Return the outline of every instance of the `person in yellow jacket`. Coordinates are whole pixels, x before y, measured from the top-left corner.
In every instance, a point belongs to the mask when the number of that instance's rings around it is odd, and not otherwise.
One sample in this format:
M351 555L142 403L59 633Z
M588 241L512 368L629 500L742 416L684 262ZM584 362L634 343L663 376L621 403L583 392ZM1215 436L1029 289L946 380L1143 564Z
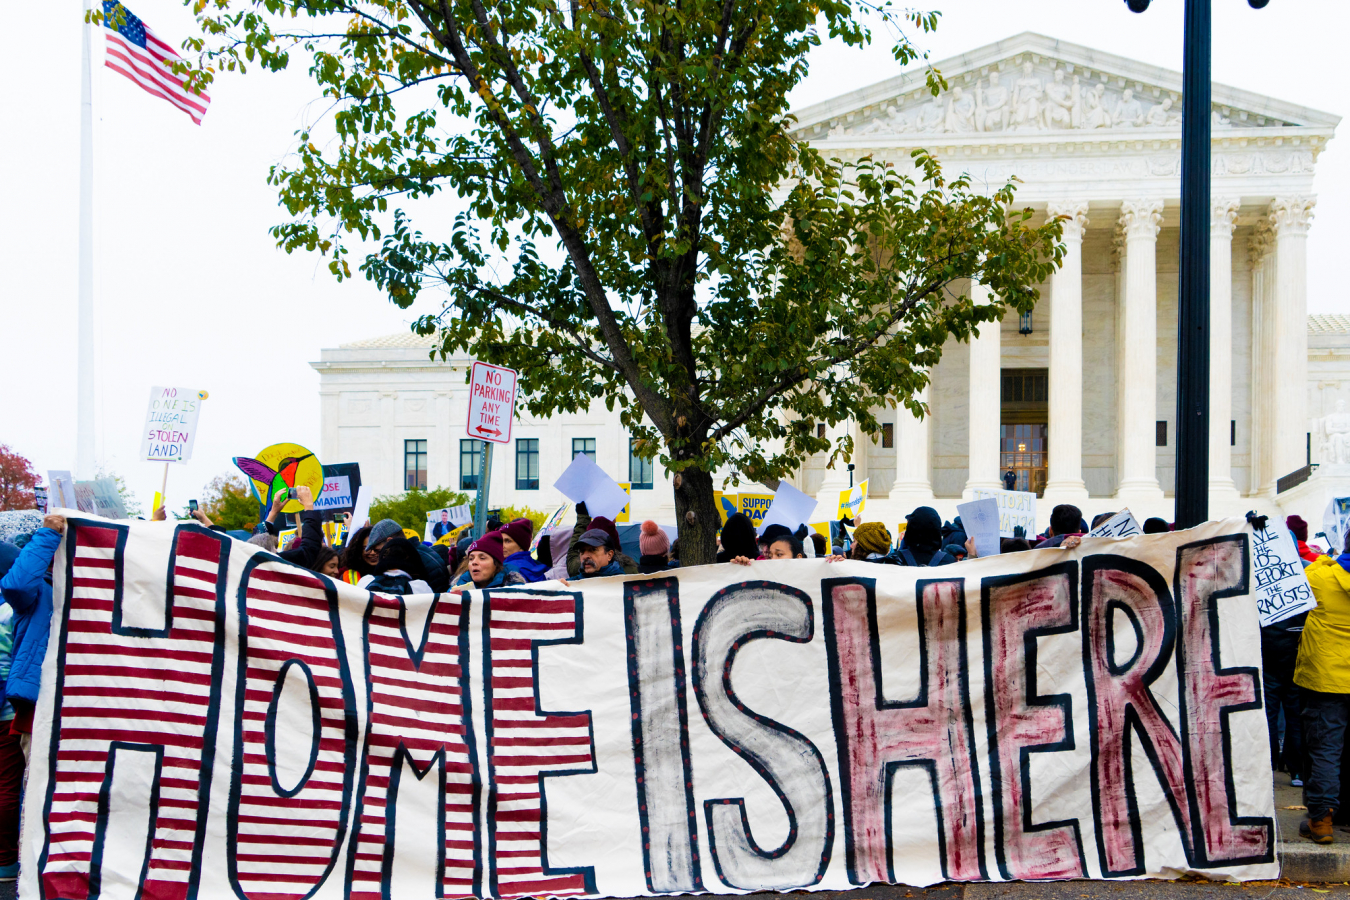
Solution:
M1339 805L1341 760L1350 716L1350 534L1345 546L1339 558L1320 557L1304 570L1318 605L1308 613L1300 643L1293 682L1302 689L1304 741L1309 768L1304 787L1304 803L1308 813L1299 826L1301 835L1319 844L1333 842L1332 817Z

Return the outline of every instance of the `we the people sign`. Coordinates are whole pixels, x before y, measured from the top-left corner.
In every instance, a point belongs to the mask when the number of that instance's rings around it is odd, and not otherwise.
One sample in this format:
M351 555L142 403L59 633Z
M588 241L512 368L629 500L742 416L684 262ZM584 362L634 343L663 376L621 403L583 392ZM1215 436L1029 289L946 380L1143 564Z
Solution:
M1252 588L1252 531L1238 519L1180 532L990 557L932 570L812 559L701 567L634 576L401 598L356 590L197 525L72 519L56 563L55 612L26 790L21 895L85 899L115 883L127 896L261 900L351 896L531 897L844 888L878 882L1128 877L1192 872L1245 879L1276 877L1272 783L1260 684L1260 640Z
M156 462L187 462L191 457L202 403L208 393L191 389L155 386L151 390L141 447L141 460Z
M466 430L470 436L495 443L510 443L516 393L517 373L512 369L474 361L471 372L468 416Z

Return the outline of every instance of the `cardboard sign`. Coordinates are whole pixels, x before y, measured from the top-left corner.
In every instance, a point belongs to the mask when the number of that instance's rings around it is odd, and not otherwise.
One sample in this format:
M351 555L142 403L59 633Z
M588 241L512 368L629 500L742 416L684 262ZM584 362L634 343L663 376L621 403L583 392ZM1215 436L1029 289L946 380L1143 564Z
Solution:
M75 483L76 505L82 511L110 519L126 519L127 515L116 480L111 478L100 478L90 481L80 481Z
M628 505L630 495L586 454L578 453L559 479L554 484L555 488L575 503L585 503L590 517L602 516L613 521Z
M1025 537L1030 539L1037 534L1036 513L1036 504L1037 498L1035 492L975 489L973 495L975 499L991 498L997 501L999 510L1000 537L1015 537L1014 529L1019 526L1024 529Z
M1239 519L1079 549L1015 553L933 569L816 559L670 569L649 577L596 578L403 597L358 590L196 525L112 524L75 517L56 556L51 624L24 796L19 897L85 897L113 883L124 896L182 896L191 883L199 900L269 897L607 897L853 889L869 883L1170 877L1182 872L1236 880L1278 878L1271 764L1261 682L1261 640L1251 581L1251 528Z
M784 481L779 484L769 510L760 525L760 533L771 524L781 524L793 532L813 517L817 506L817 500Z
M957 513L967 536L974 539L976 555L981 558L1000 554L1001 550L1000 517L997 502L991 498L984 498L957 505Z
M1142 528L1130 511L1126 509L1118 513L1110 519L1090 531L1087 537L1109 537L1114 538L1129 537L1142 534Z
M463 526L472 522L471 506L466 504L427 512L427 535L426 540L433 542L446 534L454 531Z
M141 460L155 462L187 462L191 457L202 403L206 398L206 392L184 388L162 387L152 387L141 443Z
M1313 595L1292 533L1284 526L1271 520L1264 530L1254 531L1252 537L1253 588L1262 627L1307 611L1316 606L1317 601Z
M44 486L36 486L34 489L35 507L39 512L45 515L48 508L48 489Z
M775 494L751 492L742 492L737 495L738 501L738 512L745 514L751 521L757 529L761 526L773 503Z
M618 484L625 492L628 496L628 501L625 505L622 510L614 519L615 524L628 524L630 521L630 514L632 491L631 482L622 482Z
M340 463L322 465L323 481L321 491L316 497L314 504L315 508L330 513L352 512L354 508L356 495L361 485L360 467L358 463Z
M868 497L868 478L851 488L839 493L839 500L835 518L839 519L848 518L856 525L864 521L865 508Z
M77 510L78 506L73 475L69 470L49 470L47 477L50 493L49 502L52 509L64 508L71 510Z
M517 372L512 369L475 361L471 369L469 407L466 432L470 437L501 444L510 443L517 389Z

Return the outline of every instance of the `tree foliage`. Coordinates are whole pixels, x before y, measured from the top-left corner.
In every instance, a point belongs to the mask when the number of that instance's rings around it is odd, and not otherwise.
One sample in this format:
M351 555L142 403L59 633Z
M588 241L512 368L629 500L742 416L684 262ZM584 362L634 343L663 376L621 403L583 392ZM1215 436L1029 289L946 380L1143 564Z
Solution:
M372 524L386 518L394 520L402 527L423 534L427 519L427 513L433 510L462 505L470 502L467 495L442 487L437 487L429 490L412 490L402 493L379 496L372 501L370 509L370 520ZM358 527L362 523L353 523Z
M119 498L128 518L139 517L143 515L143 508L138 497L128 484L123 476L100 467L95 472L95 479L111 479L115 484Z
M0 444L0 510L8 511L35 509L34 487L38 484L39 478L30 461L6 444Z
M536 416L585 409L597 398L618 407L641 452L676 474L676 506L685 561L710 562L714 548L713 471L768 480L790 474L809 454L830 453L830 463L855 451L847 434L834 445L815 428L854 417L868 435L881 429L872 410L898 404L923 413L915 400L949 335L964 339L1011 308L1027 311L1062 254L1058 221L1032 228L1029 210L1014 210L1014 184L978 191L966 177L948 177L931 155L917 151L910 166L826 159L793 131L787 96L807 73L806 56L824 31L856 47L872 39L868 20L884 23L902 64L920 57L905 29L932 30L937 16L861 0L359 0L193 0L206 36L190 43L201 55L192 76L203 86L219 71L252 64L280 70L299 52L312 61L308 72L333 106L322 127L301 129L295 159L270 170L289 219L272 229L280 247L321 253L338 279L352 276L347 254L356 239L379 242L358 268L402 308L434 289L443 307L418 319L419 332L440 335L442 354L461 351L519 369L528 407ZM447 190L458 195L453 224L414 225L428 199ZM998 300L978 307L962 289L970 278L987 283Z
M215 524L231 530L253 530L260 518L260 507L257 499L240 476L228 473L217 476L208 483L198 505Z

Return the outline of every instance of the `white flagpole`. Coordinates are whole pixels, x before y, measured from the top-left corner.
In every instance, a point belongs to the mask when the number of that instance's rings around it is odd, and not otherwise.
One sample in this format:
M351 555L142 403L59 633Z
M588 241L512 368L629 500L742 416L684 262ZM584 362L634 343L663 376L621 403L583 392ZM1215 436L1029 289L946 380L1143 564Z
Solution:
M95 465L95 358L93 283L93 225L92 216L93 172L91 27L82 21L88 9L87 0L80 0L82 41L80 181L79 218L79 272L78 307L76 478L93 478Z

